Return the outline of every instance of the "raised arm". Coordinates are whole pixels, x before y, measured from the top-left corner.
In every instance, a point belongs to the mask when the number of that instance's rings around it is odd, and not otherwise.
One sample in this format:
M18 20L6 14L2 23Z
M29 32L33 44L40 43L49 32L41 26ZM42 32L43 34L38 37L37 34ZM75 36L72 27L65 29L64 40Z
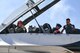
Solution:
M62 34L64 30L64 27L61 32Z

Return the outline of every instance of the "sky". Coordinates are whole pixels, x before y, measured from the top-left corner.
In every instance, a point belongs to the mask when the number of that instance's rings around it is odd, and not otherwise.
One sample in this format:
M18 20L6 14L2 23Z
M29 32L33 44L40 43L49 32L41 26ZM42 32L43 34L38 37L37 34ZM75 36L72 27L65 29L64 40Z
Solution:
M62 0L54 6L52 7L48 10L36 18L41 26L42 25L45 23L49 23L53 29L53 26L54 28L56 24L59 23L63 26L66 24L66 18L70 18L71 19L71 23L75 25L75 27L80 29L80 0ZM22 5L28 1L26 0L0 0L0 24L4 22L4 20L8 18L9 15ZM39 5L40 9L41 8L48 4L50 2L54 0L44 0L46 1ZM35 21L34 19L33 21L32 21L27 25L29 26L30 25L37 26L36 22ZM25 19L27 15L26 15L21 18L23 19L24 18ZM39 0L34 0L35 2Z

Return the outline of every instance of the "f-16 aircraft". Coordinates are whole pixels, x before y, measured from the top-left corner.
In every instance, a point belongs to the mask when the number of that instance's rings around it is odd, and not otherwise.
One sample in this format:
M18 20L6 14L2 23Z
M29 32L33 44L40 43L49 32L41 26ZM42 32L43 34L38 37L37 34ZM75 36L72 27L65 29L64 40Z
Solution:
M7 33L5 32L9 26L19 19L20 18L29 12L31 12L32 8L35 12L36 10L36 13L31 15L30 17L26 18L23 22L24 25L28 24L28 23L34 19L35 19L39 27L40 27L36 19L36 17L37 17L43 13L47 10L54 5L56 5L56 3L57 3L61 0L55 0L48 4L44 7L41 9L38 8L38 4L39 5L45 1L46 0L39 0L38 2L31 5L31 3L28 3L30 2L24 4L9 16L8 18L12 18L10 19L12 20L5 22L4 21L0 27L0 34L1 32L0 37L0 46L5 45L14 46L21 45L19 46L24 45L47 45L52 46L50 45L55 46L80 46L80 35L78 34L54 34L40 33Z

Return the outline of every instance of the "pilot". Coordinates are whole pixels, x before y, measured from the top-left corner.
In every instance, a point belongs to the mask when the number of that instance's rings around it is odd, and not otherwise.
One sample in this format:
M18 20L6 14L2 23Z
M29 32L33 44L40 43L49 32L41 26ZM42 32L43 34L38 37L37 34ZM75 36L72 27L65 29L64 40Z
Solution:
M16 29L16 33L26 33L27 31L25 27L24 26L23 22L22 21L18 21Z

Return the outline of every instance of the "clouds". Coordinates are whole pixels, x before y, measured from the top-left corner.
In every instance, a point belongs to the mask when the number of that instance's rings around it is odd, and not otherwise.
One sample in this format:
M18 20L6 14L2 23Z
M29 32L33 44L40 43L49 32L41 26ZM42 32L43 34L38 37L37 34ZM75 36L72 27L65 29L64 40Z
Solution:
M71 19L71 23L75 25L77 27L75 28L80 28L79 22L80 24L80 17L79 19L80 15L80 10L78 10L80 7L80 6L78 6L80 2L79 0L78 2L76 1L77 2L73 1L72 3L72 0L62 0L50 9L51 10L50 13L51 11L50 15L50 19L52 24L51 25L53 26L57 23L59 23L63 25L67 24L66 23L65 20L66 22L66 18L70 18ZM76 6L77 6L77 7L76 8ZM52 23L53 22L55 23Z
M50 16L51 16L51 20L55 22L53 23L59 23L64 24L66 22L64 20L69 17L69 14L72 9L72 7L71 6L67 4L67 0L62 0L50 9L52 10Z

